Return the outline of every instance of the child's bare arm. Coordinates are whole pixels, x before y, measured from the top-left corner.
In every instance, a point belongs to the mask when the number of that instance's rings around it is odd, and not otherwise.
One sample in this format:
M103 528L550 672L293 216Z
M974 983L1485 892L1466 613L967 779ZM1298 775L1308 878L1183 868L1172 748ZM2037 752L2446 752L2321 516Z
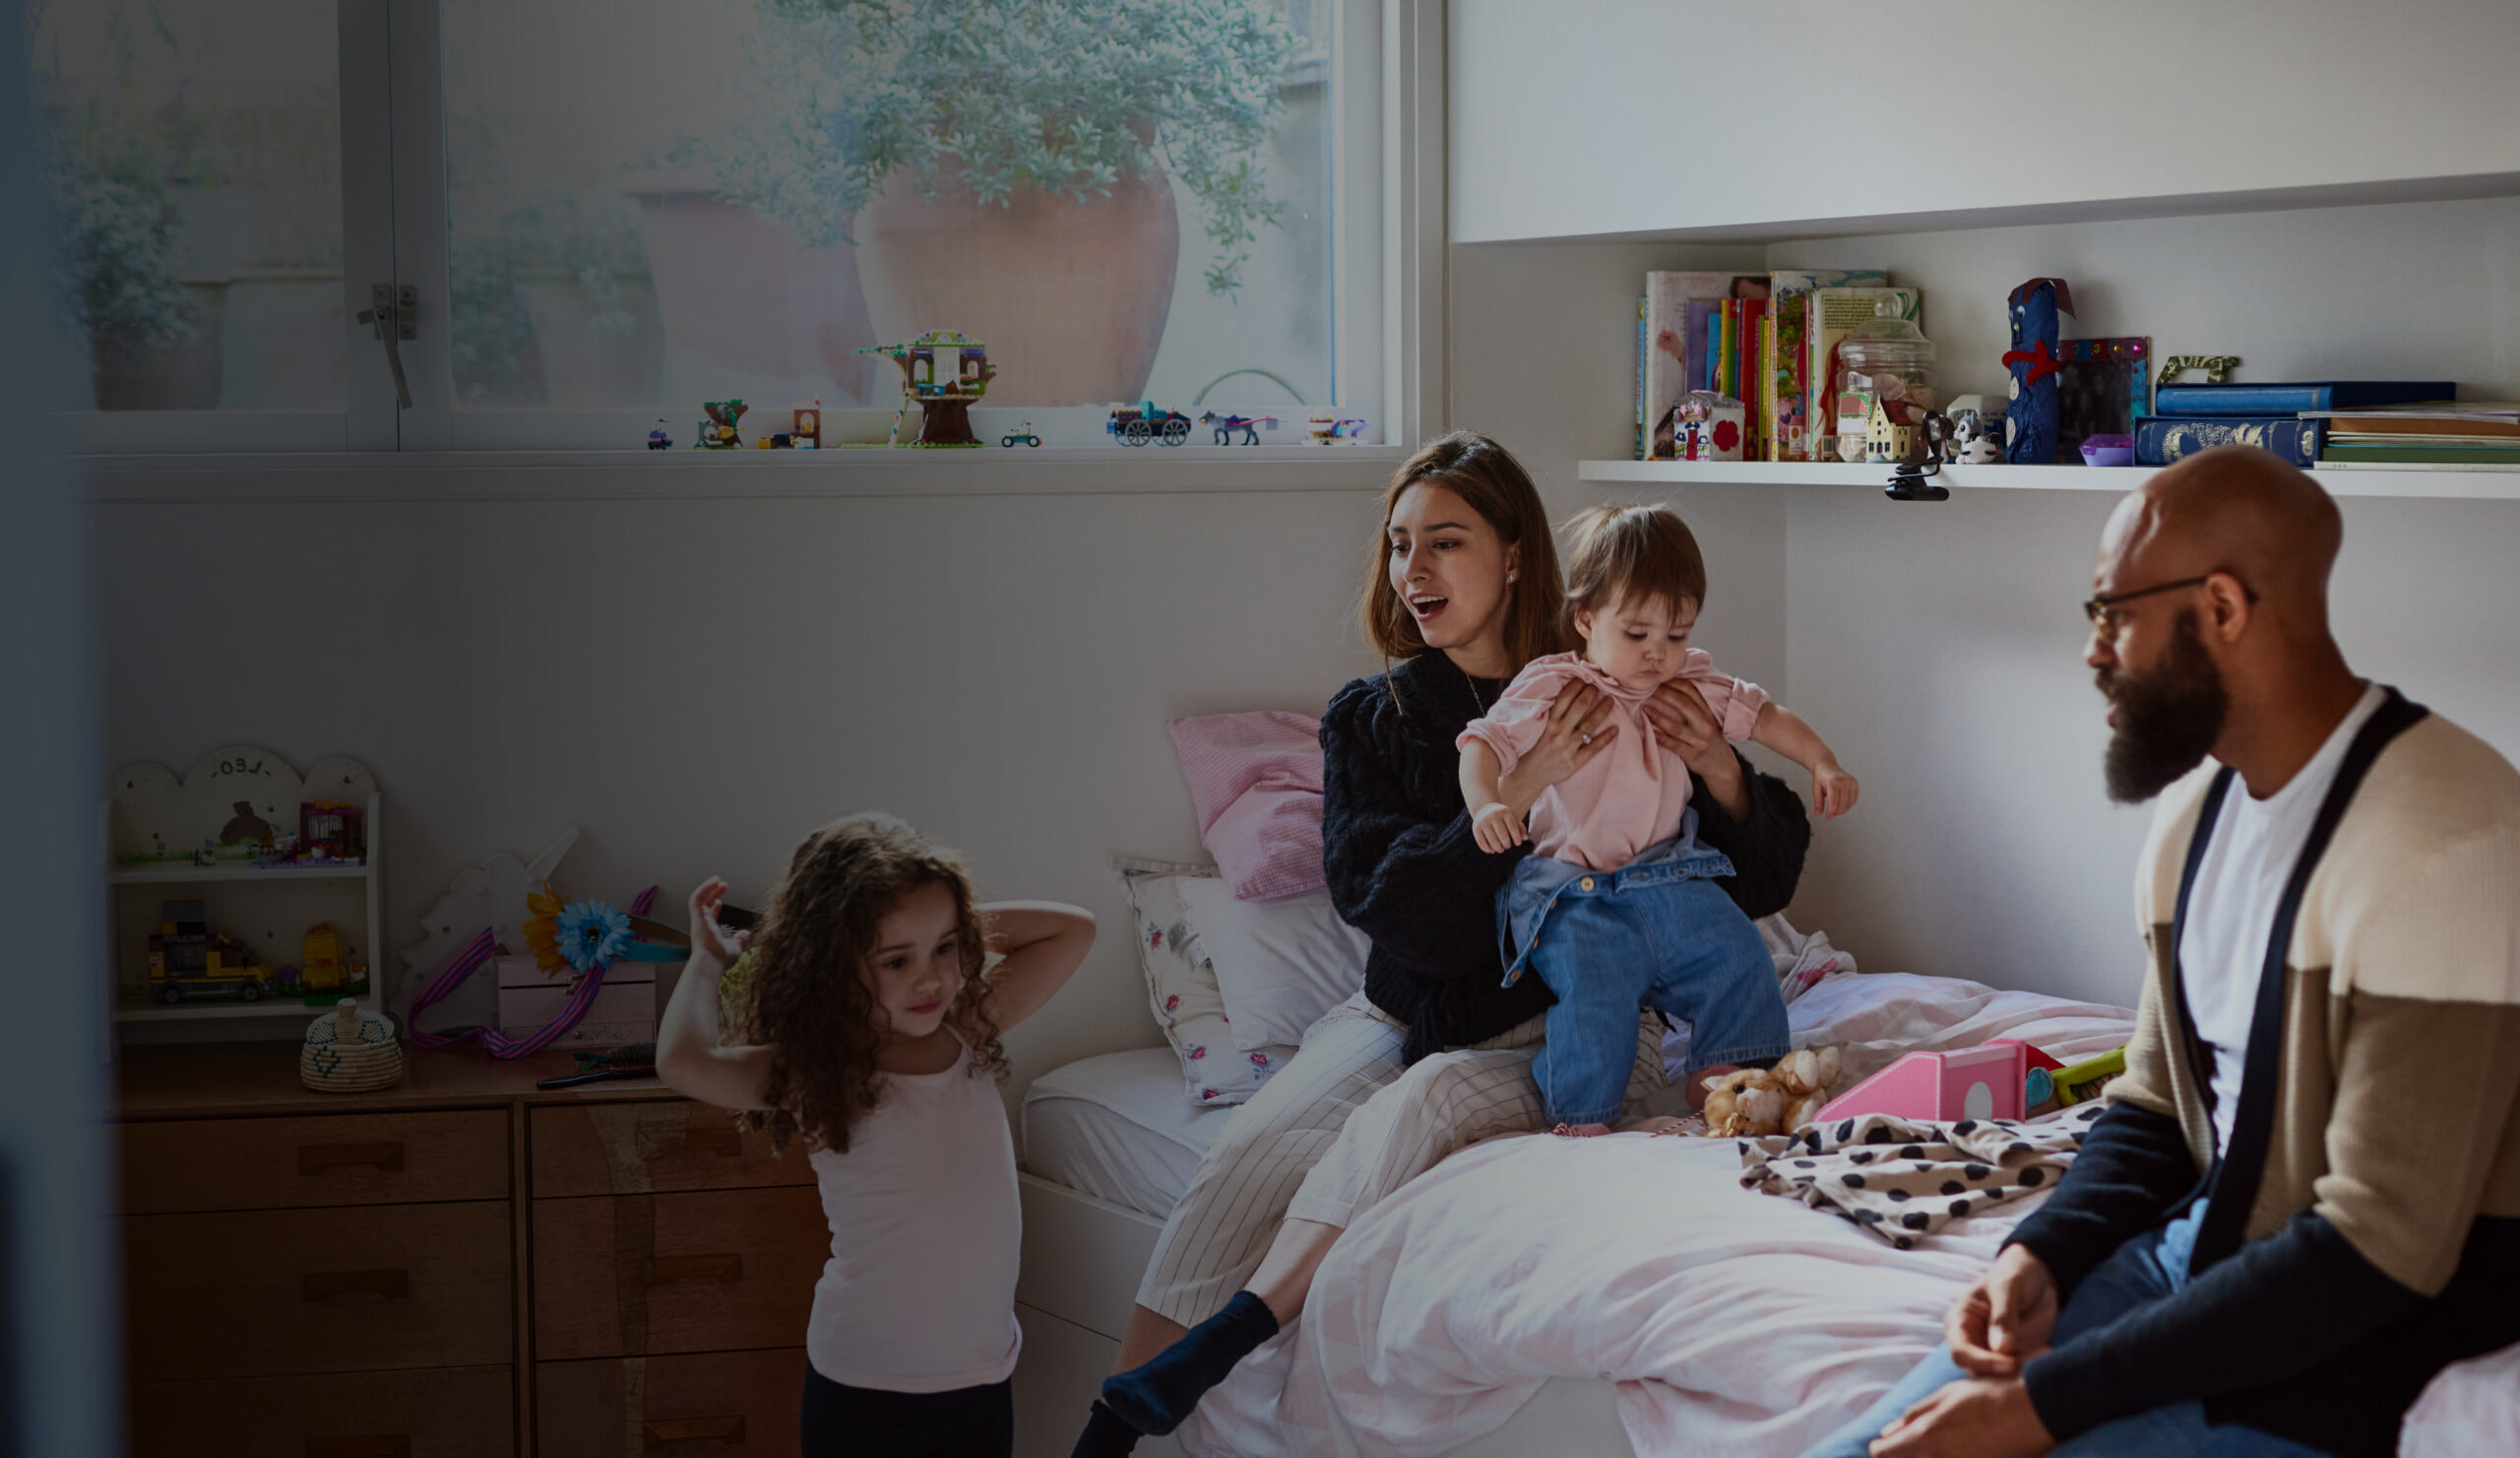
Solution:
M775 1050L767 1045L721 1046L720 987L724 974L748 941L748 933L729 936L716 919L727 889L724 880L713 878L691 893L690 904L693 952L659 1022L656 1059L659 1078L679 1093L704 1103L734 1109L756 1109L768 1107L762 1094Z
M1840 765L1834 753L1811 727L1787 707L1771 701L1761 707L1751 732L1752 741L1785 755L1812 773L1816 807L1824 818L1832 818L1853 808L1858 794L1858 781Z
M1501 788L1501 764L1493 748L1482 739L1474 738L1461 750L1459 780L1466 806L1474 820L1474 838L1483 852L1501 854L1527 839L1522 817L1506 803Z
M990 1019L1001 1032L1037 1012L1067 982L1092 947L1098 926L1092 914L1077 907L1051 902L1001 902L978 907L989 928L986 937L988 950L1004 955L991 974L985 1004Z

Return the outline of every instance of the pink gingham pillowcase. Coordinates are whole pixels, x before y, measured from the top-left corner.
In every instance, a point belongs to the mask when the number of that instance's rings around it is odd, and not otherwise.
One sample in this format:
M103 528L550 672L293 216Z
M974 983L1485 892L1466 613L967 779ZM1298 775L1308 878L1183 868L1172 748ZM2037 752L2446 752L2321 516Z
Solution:
M1280 900L1323 888L1322 809L1323 764L1317 718L1289 712L1255 711L1167 721L1167 727L1196 810L1203 842L1237 900Z

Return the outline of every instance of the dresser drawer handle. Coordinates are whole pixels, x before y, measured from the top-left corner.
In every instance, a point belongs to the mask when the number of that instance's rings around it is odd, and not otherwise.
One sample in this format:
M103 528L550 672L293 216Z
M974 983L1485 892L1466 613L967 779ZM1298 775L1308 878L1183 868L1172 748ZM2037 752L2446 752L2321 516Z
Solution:
M398 1141L372 1143L300 1146L298 1150L298 1170L302 1177L320 1175L345 1167L370 1167L380 1173L402 1173L405 1169L404 1143Z
M742 1259L740 1254L713 1254L709 1255L660 1256L650 1258L649 1285L655 1286L685 1279L713 1279L722 1284L736 1284L742 1278Z
M409 1297L409 1274L406 1269L305 1273L302 1279L303 1300L309 1302L319 1301L343 1295L369 1294L388 1299L404 1299Z
M408 1435L392 1435L308 1438L304 1449L305 1458L410 1458L410 1441Z
M700 1440L717 1440L735 1445L745 1442L745 1420L739 1416L724 1417L652 1421L644 1422L644 1449L651 1451L672 1444Z
M739 1131L731 1127L691 1127L686 1125L683 1134L683 1148L687 1150L709 1150L723 1157L732 1157L741 1154L741 1137Z

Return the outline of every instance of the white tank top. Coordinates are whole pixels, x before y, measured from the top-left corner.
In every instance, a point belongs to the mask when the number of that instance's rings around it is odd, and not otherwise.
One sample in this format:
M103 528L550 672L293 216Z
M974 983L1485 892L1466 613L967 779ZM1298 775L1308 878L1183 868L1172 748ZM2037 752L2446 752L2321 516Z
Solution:
M999 1382L1014 1370L1022 1339L1013 1309L1022 1224L1011 1137L997 1086L987 1077L973 1077L968 1047L947 1072L923 1075L880 1074L881 1098L853 1126L846 1154L817 1149L810 1156L832 1236L832 1254L815 1289L807 1335L808 1359L825 1377L851 1386L922 1394Z

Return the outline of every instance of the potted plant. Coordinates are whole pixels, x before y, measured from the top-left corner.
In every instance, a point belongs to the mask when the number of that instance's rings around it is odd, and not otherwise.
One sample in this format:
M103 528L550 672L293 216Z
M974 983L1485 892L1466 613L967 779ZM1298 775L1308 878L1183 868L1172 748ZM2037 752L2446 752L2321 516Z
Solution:
M1258 226L1275 222L1284 205L1267 196L1262 161L1296 37L1264 0L763 0L767 109L719 150L719 188L810 243L853 241L874 331L890 341L947 327L986 341L1009 394L1026 405L1075 405L1138 399L1160 347L1179 258L1175 182L1203 211L1211 292L1232 294Z
M492 406L586 410L652 407L661 400L664 341L632 207L617 196L589 201L547 187L500 216L492 232L459 237L450 251L454 374L459 400Z
M55 122L42 168L60 230L58 261L70 313L89 340L95 404L101 410L215 409L219 403L220 376L220 325L224 282L181 280L182 218L169 175L182 158L144 132L113 124L100 108L91 107L82 118Z

